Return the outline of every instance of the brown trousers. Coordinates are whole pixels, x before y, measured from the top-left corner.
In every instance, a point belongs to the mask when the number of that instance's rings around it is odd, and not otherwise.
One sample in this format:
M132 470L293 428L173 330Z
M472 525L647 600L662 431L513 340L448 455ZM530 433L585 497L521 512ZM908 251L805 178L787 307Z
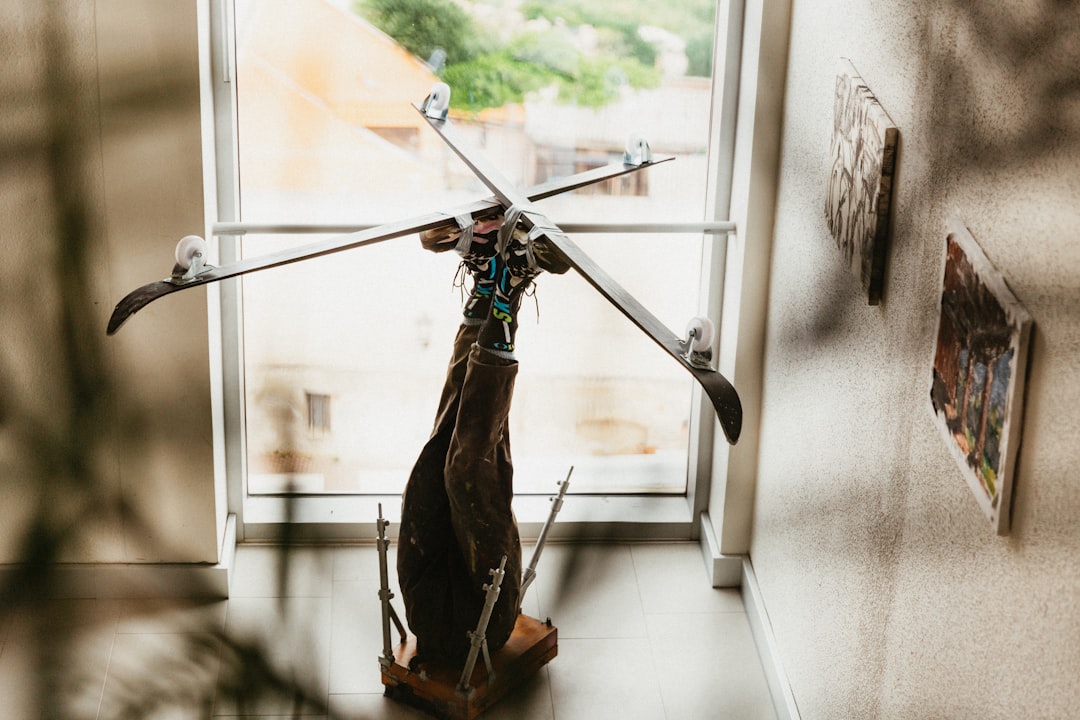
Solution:
M484 585L492 581L490 570L498 568L504 554L507 558L500 594L485 635L491 652L505 644L516 623L522 571L519 533L511 507L513 471L507 422L518 364L498 359L473 346L478 332L477 326L462 326L458 332L432 435L420 453L403 494L397 562L398 575L409 627L417 637L419 658L462 662L469 648L468 632L475 629L485 601Z

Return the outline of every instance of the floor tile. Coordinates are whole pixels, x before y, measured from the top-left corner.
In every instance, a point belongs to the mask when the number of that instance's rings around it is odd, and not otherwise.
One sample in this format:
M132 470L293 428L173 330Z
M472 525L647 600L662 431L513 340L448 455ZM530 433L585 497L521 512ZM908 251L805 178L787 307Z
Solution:
M24 607L20 615L11 619L3 651L0 655L0 695L4 717L14 718L48 716L79 718L95 718L101 701L117 620L115 604L109 601L87 600L57 600L34 605L33 612Z
M547 617L541 615L539 599L539 592L535 582L526 592L522 599L521 608L521 612L526 615L543 621Z
M379 587L377 578L364 581L334 583L332 603L329 692L333 694L366 694L382 692L379 658L383 651L381 600L378 595ZM391 625L391 644L396 645L401 637ZM392 601L397 613L403 616L404 610L400 603Z
M554 716L558 720L584 718L592 720L655 720L665 717L661 693L654 666L654 651L647 639L598 639L560 640L559 656L547 666L550 676Z
M551 692L549 671L546 665L531 678L517 687L482 715L485 720L551 720L555 718Z
M149 634L125 633L116 635L100 709L100 718L137 718L155 720L208 717L214 706L218 676L220 647L214 635L194 633L175 634L155 633Z
M644 613L702 612L744 612L741 595L738 589L728 588L712 588L705 568L700 546L696 543L660 543L656 544L631 545L630 550Z
M559 631L560 640L574 638L645 638L646 628L629 548L625 545L554 545L546 548L543 559L545 572L539 573L534 584L538 590L540 618L550 617Z
M243 545L237 548L233 576L230 582L230 597L237 598L260 597L329 597L333 568L333 554L330 550L306 546L295 547L287 550L273 546L249 546Z
M227 600L140 599L118 601L119 609L118 634L167 634L220 631L224 630L227 610Z
M249 672L264 661L275 677L288 684L301 687L323 705L327 702L330 653L331 599L318 597L292 597L288 598L231 598L229 602L226 624L226 635L237 643L236 652L224 651L222 659L222 676L238 678L241 672ZM235 699L227 694L219 697L215 707L215 715L235 715L242 709L248 714L290 714L293 710L293 698L277 693L265 692L254 703L240 709ZM318 708L305 706L301 709L304 714L318 714Z
M378 662L382 649L378 554L373 544L319 548L305 546L289 554L290 582L283 590L276 581L278 550L267 546L240 547L232 597L226 601L130 600L62 600L40 606L39 624L26 609L0 623L0 716L39 717L40 689L54 702L52 713L73 720L112 720L124 708L139 707L130 714L148 720L206 720L210 689L266 662L285 682L299 681L319 702L302 708L299 716L309 720L327 717L327 708L343 717L419 720L428 716L384 697ZM738 590L711 588L695 543L550 545L545 549L534 585L525 600L524 612L540 619L550 617L559 630L559 656L485 714L483 720L707 719L772 720L775 716ZM293 698L265 691L259 701L240 708L231 697L217 697L212 708L214 716L276 719L295 718ZM389 573L395 608L403 615L391 548ZM36 664L37 639L46 643L47 664ZM527 564L533 548L523 548L523 558Z
M343 581L374 580L378 583L380 570L378 552L375 544L369 545L344 546L333 549L333 580L339 582ZM388 573L390 577L392 588L396 586L396 549L392 543L387 554Z
M0 695L3 699L4 710L16 718L27 718L38 717L42 709L40 700L47 690L47 685L42 684L43 678L35 671L32 649L16 643L7 642L0 654ZM104 681L104 668L102 674L102 686Z
M483 720L550 720L554 718L547 669L543 667L538 673L515 689L482 715ZM415 708L384 697L381 690L377 693L330 694L330 709L346 717L371 718L386 718L390 720L430 720L430 716Z
M775 714L746 615L735 613L708 613L704 614L665 614L648 616L649 635L652 647L660 652L656 656L656 673L661 689L667 718L730 718L734 720L775 720Z
M386 698L381 691L377 693L345 694L330 695L330 710L338 716L346 718L377 718L381 720L431 720L431 716L417 709ZM488 720L485 714L484 720Z

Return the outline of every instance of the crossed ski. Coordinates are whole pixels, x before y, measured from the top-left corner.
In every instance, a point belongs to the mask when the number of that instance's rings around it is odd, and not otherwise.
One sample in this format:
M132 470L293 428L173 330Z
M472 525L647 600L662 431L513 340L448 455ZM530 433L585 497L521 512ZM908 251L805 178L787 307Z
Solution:
M419 216L265 255L246 259L217 267L211 266L189 278L173 276L141 286L124 297L116 306L108 322L107 335L113 335L134 314L154 301L168 294L263 270L337 253L444 226L455 218L468 214L475 219L488 216L502 208L499 199L489 198L452 209ZM622 163L615 163L533 186L526 191L530 200L540 200L636 171L638 166ZM665 157L654 160L653 164L673 159Z
M439 97L434 89L426 102L413 106L457 155L504 205L507 217L514 214L534 242L543 239L562 253L575 270L621 312L694 376L713 405L722 429L729 443L734 444L741 433L742 409L737 392L727 379L713 368L694 361L690 348L690 339L684 340L676 335L609 275L533 204L526 194L522 192L480 153L467 144L447 118L446 112L431 108L437 98L444 107L447 98ZM652 163L641 162L642 167Z
M443 106L443 112L431 112L431 105L437 94L435 90L424 104L414 106L431 126L495 196L447 211L431 213L257 257L245 259L218 267L208 266L189 276L179 274L136 288L118 303L109 320L107 332L111 336L135 313L165 295L258 271L344 251L444 226L455 218L468 214L476 220L501 210L506 214L513 212L534 241L544 239L564 255L571 266L604 297L678 362L696 379L711 402L728 442L735 444L741 431L742 409L737 392L722 374L692 355L690 338L684 340L678 337L609 275L534 205L535 201L643 169L673 158L647 156L639 162L616 163L521 190L460 137L445 115L445 96L437 98Z

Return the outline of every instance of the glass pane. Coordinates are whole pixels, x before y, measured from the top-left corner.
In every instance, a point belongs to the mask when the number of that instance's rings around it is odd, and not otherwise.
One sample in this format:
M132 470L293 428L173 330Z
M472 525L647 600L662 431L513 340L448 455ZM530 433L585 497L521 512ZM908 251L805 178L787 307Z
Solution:
M242 219L249 222L380 223L452 208L490 194L412 108L441 79L451 84L453 121L511 179L526 186L620 160L629 135L645 136L656 154L675 155L676 161L538 203L554 222L692 222L703 218L711 80L700 75L710 67L713 4L699 0L539 3L473 2L468 13L447 0L368 0L356 4L321 0L237 0L237 74ZM250 491L399 493L432 425L462 302L455 253L425 253L415 235L250 276L243 283ZM573 492L685 492L691 385L686 373L572 271L538 278L535 301L527 298L519 318L518 351L521 366L511 419L517 493L548 493L574 464ZM631 234L578 236L574 239L637 298L678 334L697 309L701 236ZM414 5L444 13L437 38L414 38L417 26L376 10L380 4L396 12ZM314 241L318 236L250 236L242 242L248 257Z

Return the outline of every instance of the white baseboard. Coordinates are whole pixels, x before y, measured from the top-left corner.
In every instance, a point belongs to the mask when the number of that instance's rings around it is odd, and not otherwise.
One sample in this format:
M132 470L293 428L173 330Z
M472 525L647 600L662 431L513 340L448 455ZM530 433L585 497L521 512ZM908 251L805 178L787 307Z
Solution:
M51 599L189 598L227 598L234 564L236 543L236 529L235 516L230 515L227 522L218 563L80 563L58 564L51 567ZM23 569L18 566L0 566L0 579L5 585L10 578L16 578Z
M706 571L711 581L712 587L726 587L733 588L740 587L742 580L742 570L744 556L722 555L708 513L703 511L700 518L700 526L699 541L706 566Z
M800 720L800 715L788 679L781 663L775 638L762 598L761 592L749 558L745 558L742 565L742 596L745 609L765 675L778 720Z

